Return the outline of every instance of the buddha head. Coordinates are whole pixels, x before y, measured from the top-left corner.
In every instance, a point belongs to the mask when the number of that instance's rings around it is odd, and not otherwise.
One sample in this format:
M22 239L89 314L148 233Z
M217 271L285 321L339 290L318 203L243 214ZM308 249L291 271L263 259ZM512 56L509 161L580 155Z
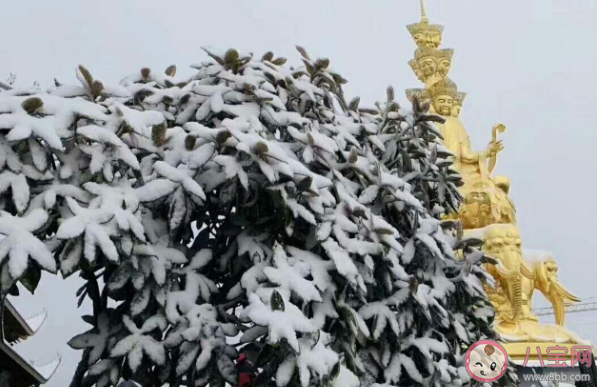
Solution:
M453 102L452 116L458 118L460 115L463 102L464 99L466 95L466 93L462 92L458 92L456 97Z
M425 79L424 75L421 70L420 70L416 60L414 59L413 59L408 62L414 73L418 79L419 80L423 83Z
M412 37L414 41L417 45L418 47L421 46L425 46L425 41L424 43L425 35L423 31L419 31L414 34L412 34Z
M432 101L432 103L437 114L444 116L450 116L452 113L455 100L458 96L456 84L448 78L444 78L431 86L429 90Z
M436 74L438 68L436 60L437 54L437 50L433 48L425 47L419 47L415 52L415 59L417 63L418 67L422 73L424 78L426 79Z
M424 18L418 23L411 24L407 26L407 30L408 29L414 41L418 47L423 47L436 48L440 45L442 38L443 26L435 24L429 24L428 20Z
M447 94L442 94L434 97L434 108L437 113L444 116L449 116L452 114L453 100L452 96Z
M430 37L430 41L432 47L436 48L440 46L442 38L442 26L438 26L441 27L439 30L433 31L433 32Z
M450 70L453 53L453 49L443 49L438 51L438 56L437 63L438 61L437 70L439 75L443 78L447 76Z
M425 89L413 88L411 89L406 89L406 96L409 101L413 101L413 99L417 97L420 102L426 101L430 99L429 98L427 91Z
M489 195L485 192L481 191L472 191L465 196L464 201L460 209L459 218L460 218L465 229L475 229L484 227L492 223L493 219L492 215L491 202Z
M444 116L451 116L453 110L454 102L457 97L457 86L448 78L444 78L430 86L430 94L432 98L433 107L437 114Z

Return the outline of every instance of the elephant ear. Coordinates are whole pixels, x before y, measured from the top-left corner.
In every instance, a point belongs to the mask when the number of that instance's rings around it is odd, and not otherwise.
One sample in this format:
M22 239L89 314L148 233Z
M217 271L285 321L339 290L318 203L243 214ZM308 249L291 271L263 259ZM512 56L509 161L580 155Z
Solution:
M521 270L521 274L525 277L531 280L535 280L535 275L534 268L530 267L528 263L523 259L522 260L520 270Z
M546 266L544 260L534 261L533 266L535 277L535 282L536 286L547 298L550 290L550 285L548 280L548 276Z

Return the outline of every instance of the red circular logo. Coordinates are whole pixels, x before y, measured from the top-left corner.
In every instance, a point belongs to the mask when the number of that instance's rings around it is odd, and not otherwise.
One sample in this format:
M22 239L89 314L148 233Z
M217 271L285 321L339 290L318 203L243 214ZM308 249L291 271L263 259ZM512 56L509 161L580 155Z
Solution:
M467 351L465 359L465 364L467 371L472 378L481 382L490 382L495 381L502 377L506 371L508 359L505 349L497 342L490 340L482 340L473 344Z

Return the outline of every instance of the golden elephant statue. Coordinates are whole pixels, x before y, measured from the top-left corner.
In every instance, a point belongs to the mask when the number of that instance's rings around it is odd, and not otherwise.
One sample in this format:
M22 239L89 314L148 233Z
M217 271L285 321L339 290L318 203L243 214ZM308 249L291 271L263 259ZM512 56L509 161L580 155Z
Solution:
M536 257L532 262L528 262L523 255L521 238L518 228L512 224L492 224L481 229L471 230L467 234L475 234L484 240L483 251L489 256L497 260L496 264L485 263L488 273L494 278L494 284L488 283L485 286L487 293L497 312L495 320L495 329L504 341L551 341L559 343L582 343L581 339L564 327L566 302L579 302L580 299L565 289L558 279L557 273L558 267L554 258L550 256ZM552 325L540 323L532 310L532 298L537 289L552 303L555 311L556 325Z

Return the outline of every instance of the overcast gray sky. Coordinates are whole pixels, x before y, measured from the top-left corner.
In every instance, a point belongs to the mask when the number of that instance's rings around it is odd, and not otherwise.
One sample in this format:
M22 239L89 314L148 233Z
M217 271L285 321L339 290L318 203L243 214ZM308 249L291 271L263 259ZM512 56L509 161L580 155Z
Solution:
M496 172L510 176L525 248L552 250L560 264L560 277L567 287L582 298L596 297L596 48L596 0L427 0L429 20L446 26L442 46L456 49L450 76L467 95L461 116L478 150L487 144L493 124L503 122L508 130L502 135L506 148L499 156ZM145 66L161 71L174 62L182 72L190 64L206 58L200 46L232 47L260 55L269 50L300 64L294 45L303 45L312 55L331 58L331 66L349 80L347 95L361 95L362 104L384 98L386 85L392 84L397 91L420 85L407 64L416 48L404 26L419 20L418 0L239 1L107 0L100 2L56 0L41 2L12 1L5 5L0 31L3 53L0 63L0 81L14 73L25 82L39 81L43 88L51 85L54 77L73 85L76 64L85 64L96 78L115 82ZM88 328L78 317L86 310L75 310L77 278L65 281L45 274L36 296L24 296L14 302L26 315L46 306L51 314L38 335L20 345L25 355L42 363L61 351L64 361L48 387L66 387L81 354L64 345L69 337ZM568 315L567 325L582 336L596 341L596 312ZM535 298L536 306L547 306L541 294Z

